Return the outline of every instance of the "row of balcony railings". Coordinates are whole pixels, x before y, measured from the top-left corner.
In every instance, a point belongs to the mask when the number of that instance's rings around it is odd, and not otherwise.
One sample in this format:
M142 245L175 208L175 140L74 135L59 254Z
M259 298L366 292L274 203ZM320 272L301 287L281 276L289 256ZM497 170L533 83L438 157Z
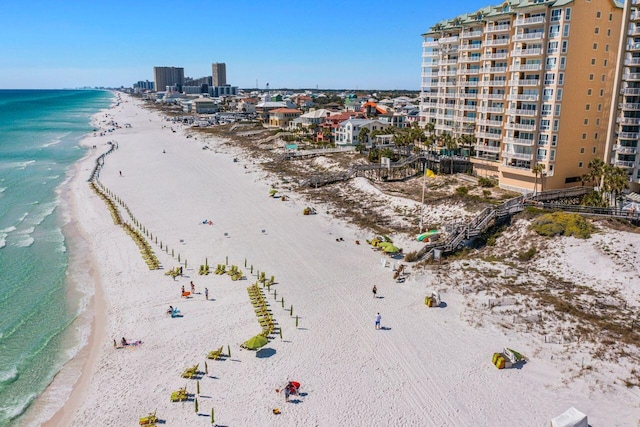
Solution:
M638 152L638 148L633 146L615 145L613 149L616 153L623 154L637 154Z
M624 117L617 117L616 122L617 123L621 124L636 125L640 125L640 118Z
M638 167L637 161L630 161L616 160L613 162L615 166L623 168L634 168Z
M619 103L618 106L619 109L630 110L640 110L640 103Z

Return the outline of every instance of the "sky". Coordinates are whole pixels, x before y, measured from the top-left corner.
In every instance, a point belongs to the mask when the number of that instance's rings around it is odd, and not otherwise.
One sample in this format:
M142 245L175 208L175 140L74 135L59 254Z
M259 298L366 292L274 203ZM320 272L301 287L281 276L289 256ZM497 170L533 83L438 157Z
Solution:
M0 89L70 88L87 86L130 87L139 80L153 80L153 66L183 66L186 76L196 78L211 75L211 62L225 62L227 71L227 83L242 88L264 88L268 82L271 88L286 88L420 90L422 34L438 21L500 3L477 0L373 0L363 1L341 0L208 0L177 1L95 0L0 0Z

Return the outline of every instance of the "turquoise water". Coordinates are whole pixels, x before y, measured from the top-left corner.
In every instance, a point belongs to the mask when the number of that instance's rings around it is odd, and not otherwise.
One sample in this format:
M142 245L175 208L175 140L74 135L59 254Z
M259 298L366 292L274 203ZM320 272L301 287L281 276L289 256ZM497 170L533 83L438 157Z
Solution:
M67 268L69 261L65 239L61 230L64 223L59 192L70 166L86 153L78 144L79 140L91 130L90 116L109 106L113 98L111 93L103 91L43 90L0 90L0 426L9 425L20 416L52 380L65 362L76 353L80 343L69 339L69 330L77 326L72 323L87 303L72 297L67 280Z

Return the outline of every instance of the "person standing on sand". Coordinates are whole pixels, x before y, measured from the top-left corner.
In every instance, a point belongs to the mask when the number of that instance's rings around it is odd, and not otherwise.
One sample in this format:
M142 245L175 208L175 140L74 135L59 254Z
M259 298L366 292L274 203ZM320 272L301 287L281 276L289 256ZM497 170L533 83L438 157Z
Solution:
M372 290L373 294L373 297L375 300L377 292L377 288L375 284L374 285Z
M205 292L204 290L205 294L205 299L208 300L208 288L205 287Z
M380 313L377 313L376 317L375 318L375 329L378 330L380 329L381 317Z
M192 280L190 283L191 289L191 293L194 294L195 294L195 286Z
M182 286L182 292L181 296L184 296L185 288L183 284Z

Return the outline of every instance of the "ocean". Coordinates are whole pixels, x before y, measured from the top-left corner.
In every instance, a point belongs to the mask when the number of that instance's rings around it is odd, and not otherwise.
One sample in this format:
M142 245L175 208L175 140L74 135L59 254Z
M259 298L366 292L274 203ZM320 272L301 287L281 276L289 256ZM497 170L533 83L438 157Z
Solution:
M62 204L62 192L71 165L84 156L86 149L79 146L80 139L92 131L90 117L111 104L114 98L110 92L87 90L0 90L0 427L16 423L34 400L49 385L65 363L72 359L86 343L90 333L90 321L79 322L93 294L93 287L69 271L70 256L63 229L70 220Z

